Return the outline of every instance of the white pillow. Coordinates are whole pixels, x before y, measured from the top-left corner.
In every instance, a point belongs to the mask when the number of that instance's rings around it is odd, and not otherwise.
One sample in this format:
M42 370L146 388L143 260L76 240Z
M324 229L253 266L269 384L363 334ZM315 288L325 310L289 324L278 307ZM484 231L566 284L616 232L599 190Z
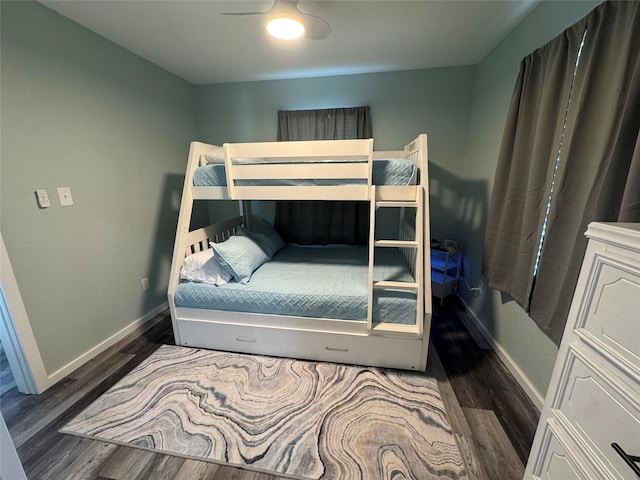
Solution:
M215 146L207 151L204 156L208 164L225 164L225 159L224 148L220 146Z
M234 165L235 164L248 164L261 163L265 162L265 159L261 157L236 157L238 158L233 158Z
M204 154L205 159L208 164L225 164L225 157L224 148L220 146L214 146ZM260 157L239 157L233 159L235 164L246 164L259 163L264 162L265 159Z
M224 147L213 147L204 154L204 158L209 165L214 164L224 164ZM233 159L233 163L240 165L244 165L254 163L259 163L264 162L264 158L258 157L239 157Z
M220 285L224 285L230 281L231 275L226 271L222 269L215 258L213 248L208 249L188 256L184 260L181 272L181 279L190 281Z

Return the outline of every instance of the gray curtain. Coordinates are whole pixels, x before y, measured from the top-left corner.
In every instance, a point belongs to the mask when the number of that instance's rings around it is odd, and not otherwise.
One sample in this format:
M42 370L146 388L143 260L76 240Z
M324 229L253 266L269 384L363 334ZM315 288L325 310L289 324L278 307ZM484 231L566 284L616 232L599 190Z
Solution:
M491 287L507 293L527 310L533 281L533 269L557 156L573 79L576 61L585 27L576 25L522 60L519 73L507 118L490 201L485 238L483 269Z
M357 107L337 108L310 110L284 110L278 111L277 141L358 139L372 138L372 130L370 106Z
M640 2L608 2L602 4L582 20L524 60L507 121L491 200L485 243L484 273L489 279L489 285L509 294L520 303L544 332L559 345L587 243L584 232L591 221L640 221L640 159L638 134L640 123ZM556 162L558 158L550 210L537 276L532 275ZM583 34L585 39L575 76L573 71ZM535 62L539 68L535 74L528 73L527 67Z
M367 202L313 201L300 202L278 201L276 205L276 212L274 225L285 241L303 244L349 244L354 245L368 243L369 211ZM351 139L372 138L370 107L335 108L315 110L278 111L278 141Z

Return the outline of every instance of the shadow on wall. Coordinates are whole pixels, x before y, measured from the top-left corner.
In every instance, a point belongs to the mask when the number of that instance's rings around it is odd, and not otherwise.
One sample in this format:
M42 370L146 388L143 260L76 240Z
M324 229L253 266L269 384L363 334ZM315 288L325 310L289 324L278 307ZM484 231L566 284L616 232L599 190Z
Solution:
M461 179L431 161L429 164L429 190L431 237L441 240L451 238L455 238L456 228L456 220L459 215L462 191L462 183Z
M484 288L481 295L477 296L471 292L464 281L459 284L458 293L467 304L486 321L492 319L494 307L486 290L486 280L481 274L483 247L489 197L489 189L487 180L464 180L430 161L429 165L430 217L431 238L441 239L453 238L460 241L464 254L463 269L464 277L471 287L476 287L482 283ZM153 247L149 257L149 263L147 271L150 289L143 298L142 305L143 314L151 311L167 299L166 295L171 266L178 216L184 183L184 175L174 174L166 174L164 180L164 185L158 207L158 215L153 238ZM213 211L208 204L214 202L195 202L191 222L192 230L229 217L229 210L237 211L236 202L229 202ZM490 330L493 325L486 325Z
M452 238L460 241L463 252L463 279L458 285L458 295L486 322L494 318L494 306L486 287L487 282L481 273L484 241L490 190L487 180L465 180L435 164L429 163L430 210L431 216L431 237L441 240ZM483 285L479 295L469 289ZM484 324L492 332L492 325Z
M184 183L184 175L174 174L167 174L164 178L164 184L157 211L157 220L153 236L153 247L149 256L149 263L146 271L149 282L149 290L142 296L142 313L145 314L151 311L167 300L167 292L179 211ZM209 224L209 212L205 202L195 202L191 219L191 229L201 228Z

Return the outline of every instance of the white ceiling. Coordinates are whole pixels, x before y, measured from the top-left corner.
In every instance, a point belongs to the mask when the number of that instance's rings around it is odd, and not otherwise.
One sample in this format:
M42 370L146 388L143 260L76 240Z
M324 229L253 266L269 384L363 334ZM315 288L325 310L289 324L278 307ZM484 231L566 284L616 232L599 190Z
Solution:
M272 0L230 1L175 0L40 0L43 4L163 68L195 84L205 84L388 71L476 64L536 6L540 0L409 0L302 0L299 5L301 10L325 18L333 28L331 34L323 40L300 39L289 43L266 38L262 16L224 16L219 12L240 11L266 11L272 6Z

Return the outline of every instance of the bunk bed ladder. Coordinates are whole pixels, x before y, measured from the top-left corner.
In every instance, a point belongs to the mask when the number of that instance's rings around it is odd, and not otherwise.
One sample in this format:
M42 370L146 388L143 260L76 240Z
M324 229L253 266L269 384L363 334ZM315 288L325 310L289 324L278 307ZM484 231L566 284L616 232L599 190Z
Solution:
M369 333L392 334L421 337L423 333L424 315L424 249L419 240L423 238L424 218L422 209L424 208L422 188L416 189L416 200L409 201L405 200L399 201L379 200L376 191L376 186L371 186L370 216L368 290L367 329ZM416 318L415 325L396 324L388 322L380 323L374 322L373 316L374 298L374 290L406 290L416 292ZM388 207L401 208L401 223L405 221L405 212L406 208L415 209L415 227L414 238L408 238L403 234L404 230L400 228L400 238L396 240L376 240L376 209ZM414 278L413 282L399 281L379 281L374 278L375 251L377 247L388 248L399 248L404 254Z

